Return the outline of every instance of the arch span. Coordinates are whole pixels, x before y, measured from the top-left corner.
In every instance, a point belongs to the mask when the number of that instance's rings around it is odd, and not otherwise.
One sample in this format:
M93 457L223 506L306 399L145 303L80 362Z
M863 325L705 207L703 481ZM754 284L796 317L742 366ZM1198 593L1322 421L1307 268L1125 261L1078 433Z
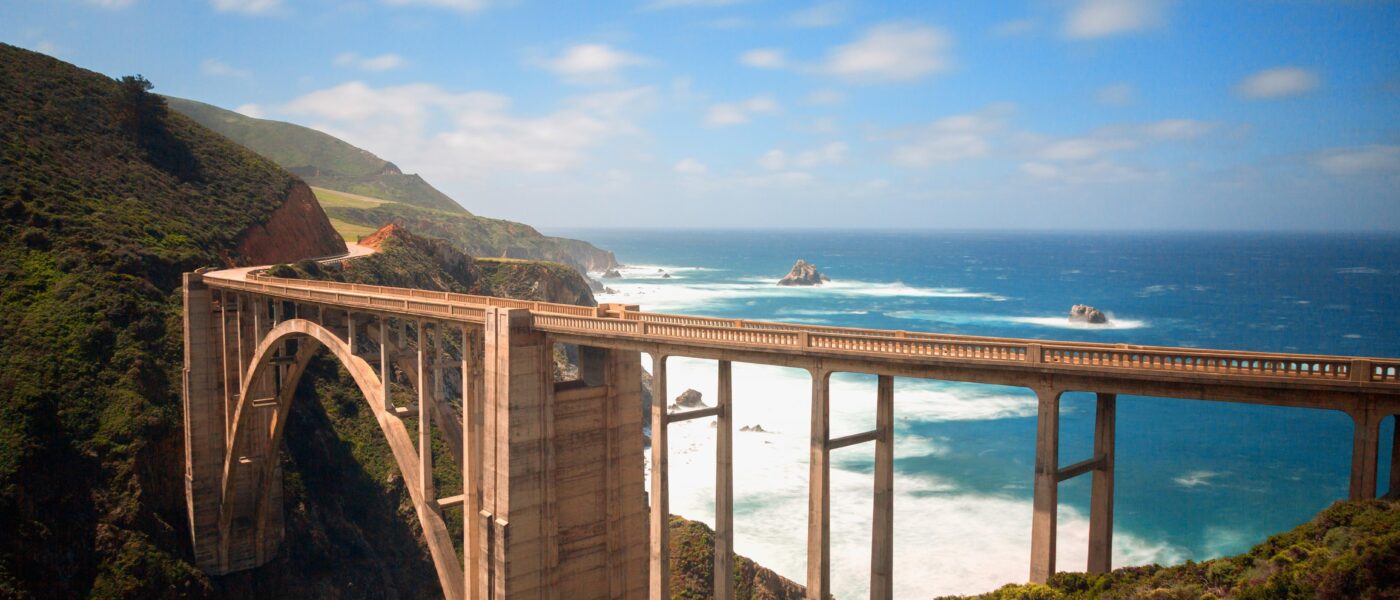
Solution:
M349 344L327 328L311 320L297 318L280 322L264 335L238 388L250 391L238 397L230 430L230 444L224 459L219 520L222 554L230 554L235 520L252 521L261 540L270 512L282 510L280 506L272 506L279 479L275 468L286 419L294 399L296 386L310 359L323 347L337 359L354 380L388 443L410 494L446 598L462 597L463 571L439 508L422 494L420 457L402 420L385 410L384 387L380 377L365 359L355 355ZM297 341L295 355L288 355L288 342Z

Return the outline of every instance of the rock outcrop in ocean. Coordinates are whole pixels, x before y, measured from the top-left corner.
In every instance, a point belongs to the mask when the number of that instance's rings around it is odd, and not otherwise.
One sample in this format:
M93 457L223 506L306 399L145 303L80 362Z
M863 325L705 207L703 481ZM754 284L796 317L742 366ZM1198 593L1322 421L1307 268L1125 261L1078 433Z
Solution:
M696 390L692 389L687 389L683 393L676 397L674 403L668 406L668 411L671 412L703 408L707 407L702 398L702 394Z
M602 276L602 278L607 279L617 279L622 277L618 270L614 268L609 268Z
M1108 323L1108 319L1105 314L1098 309L1092 306L1080 304L1076 304L1070 309L1069 322L1074 323L1103 324Z
M800 258L794 265L789 273L778 282L778 286L813 286L820 285L825 282L829 282L830 278L818 271L815 265L808 262Z

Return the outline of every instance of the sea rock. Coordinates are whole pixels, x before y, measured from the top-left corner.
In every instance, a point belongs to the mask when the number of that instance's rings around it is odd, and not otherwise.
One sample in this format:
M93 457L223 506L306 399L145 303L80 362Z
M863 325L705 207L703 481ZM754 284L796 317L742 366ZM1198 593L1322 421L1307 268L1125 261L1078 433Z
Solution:
M820 285L824 282L830 281L830 278L819 272L814 264L809 263L802 259L798 259L789 273L777 283L780 286L811 286Z
M1108 319L1105 314L1098 309L1092 306L1080 304L1076 304L1070 309L1069 321L1073 323L1104 324L1108 323Z
M747 432L766 433L767 431L762 428L761 424L756 424L752 426L742 426L740 429L741 432Z
M620 273L614 268L610 268L601 276L605 279L617 279L622 277Z
M675 398L675 402L668 407L668 411L688 410L691 409L705 408L708 406L703 402L701 393L693 389L688 389L684 392Z
M668 273L663 273L662 276L663 279L670 279L671 277L672 276Z

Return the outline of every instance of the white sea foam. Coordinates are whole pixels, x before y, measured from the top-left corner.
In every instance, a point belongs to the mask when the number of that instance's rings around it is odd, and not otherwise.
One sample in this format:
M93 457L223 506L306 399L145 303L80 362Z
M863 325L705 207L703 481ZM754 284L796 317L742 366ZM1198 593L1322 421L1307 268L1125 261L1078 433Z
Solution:
M733 374L735 426L761 424L768 433L735 433L736 550L796 581L804 581L807 502L810 378L805 371L736 363ZM897 465L895 485L895 597L928 597L939 594L983 592L1024 578L1028 562L1031 509L1030 499L1013 499L971 492L935 475L904 472ZM871 479L867 469L851 468L869 464L869 445L835 452L831 477L833 591L837 597L854 598L866 595L870 549ZM1034 400L1027 395L965 395L962 388L922 385L900 379L896 391L896 458L943 455L948 441L912 435L904 429L909 420L1001 418L1034 414ZM670 500L672 513L713 524L714 432L706 418L670 426ZM874 380L837 378L832 381L832 436L853 433L873 427ZM668 363L668 396L695 387L712 404L716 379L714 362L672 358ZM1087 541L1087 518L1069 507L1060 507L1059 562L1067 567L1084 564ZM1179 561L1181 552L1119 533L1115 538L1115 565ZM1034 440L1026 440L1028 453Z
M1381 271L1371 267L1360 266L1356 267L1351 267L1334 269L1337 274L1364 274L1371 275L1380 274Z
M989 314L936 311L894 311L886 314L891 317L951 324L1016 324L1067 329L1096 330L1121 330L1142 328L1148 326L1147 321L1132 319L1119 319L1109 314L1109 322L1100 324L1070 321L1067 317L1058 316L1032 317Z
M612 294L597 294L598 302L620 302L641 304L645 310L664 311L680 311L710 308L722 303L761 298L816 298L829 297L852 298L963 298L1002 301L1007 299L996 294L953 288L933 288L910 286L900 283L878 283L855 281L834 282L814 287L793 287L777 286L775 280L753 278L707 283L684 281L685 276L675 276L663 284L659 274L653 272L654 277L613 279L604 280L605 285L615 290Z

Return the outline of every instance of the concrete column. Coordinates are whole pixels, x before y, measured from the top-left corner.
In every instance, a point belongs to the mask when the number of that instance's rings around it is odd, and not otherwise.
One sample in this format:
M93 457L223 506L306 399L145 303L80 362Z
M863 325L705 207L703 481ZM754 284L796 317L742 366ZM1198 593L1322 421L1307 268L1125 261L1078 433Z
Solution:
M1380 416L1374 407L1364 404L1351 414L1354 422L1354 436L1351 474L1349 490L1349 498L1354 500L1375 498L1377 484L1379 428Z
M380 373L382 392L382 406L385 411L392 414L393 406L391 395L391 387L393 368L392 363L393 359L390 354L387 333L387 317L381 315L379 319L379 339L381 368Z
M1094 456L1102 461L1092 474L1088 559L1088 573L1106 573L1112 569L1111 557L1112 551L1115 437L1116 394L1098 393L1096 400L1096 412L1094 442Z
M718 362L717 405L719 409L716 425L717 438L716 453L714 581L713 588L715 600L734 600L733 500L733 425L732 392L732 362L723 360Z
M212 317L212 293L198 274L185 273L183 285L184 365L182 387L184 416L185 486L190 530L195 563L206 572L218 574L226 573L220 553L220 517L222 468L226 450L225 408L218 380L218 370L223 367L216 329Z
M809 503L807 553L806 599L811 600L825 600L830 594L830 514L829 449L827 445L829 438L829 386L830 374L824 371L813 372L812 388L809 481Z
M429 344L424 322L420 320L417 324L418 350L417 354L418 412L418 425L419 475L423 501L430 508L434 506L435 494L434 490L431 439L431 426L432 404L435 400L433 387L427 364L431 356L428 352Z
M667 404L668 400L667 387L666 356L654 354L651 416L651 479L649 597L655 600L670 599L669 582L669 513L668 486Z
M552 415L549 398L552 381L550 353L545 335L533 329L529 309L487 308L485 344L486 363L484 408L489 412L483 422L487 430L483 440L483 511L492 516L490 548L482 562L491 562L487 578L497 598L541 598L550 595L558 535L551 526L553 462Z
M1049 389L1035 389L1038 400L1037 435L1034 481L1033 517L1031 543L1030 582L1043 583L1055 572L1057 513L1057 494L1059 414L1060 392Z
M872 600L891 600L893 596L892 564L893 560L893 431L894 427L893 410L894 384L892 376L878 376L877 389L876 426L874 484L870 596Z
M1400 498L1400 415L1396 415L1393 424L1390 470L1387 498Z
M480 558L481 530L479 526L481 458L480 448L481 432L480 396L474 392L477 381L474 371L476 347L470 327L463 326L461 330L461 357L462 455L463 459L461 463L463 487L463 557L466 600L482 600L479 563ZM381 341L385 340L383 324L381 320Z

